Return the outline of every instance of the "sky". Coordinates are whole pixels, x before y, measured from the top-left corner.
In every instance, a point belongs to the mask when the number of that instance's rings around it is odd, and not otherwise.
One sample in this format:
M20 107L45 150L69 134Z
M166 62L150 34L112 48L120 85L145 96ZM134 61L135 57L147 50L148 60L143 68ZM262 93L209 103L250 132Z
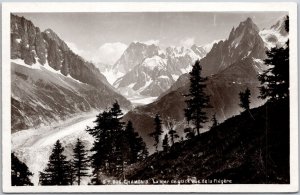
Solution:
M32 21L34 25L38 27L43 31L49 28L58 34L62 40L64 40L73 51L90 61L112 64L119 58L130 43L136 41L158 44L162 48L169 46L189 46L193 44L201 45L209 43L215 40L224 39L228 37L232 27L237 27L239 23L250 17L260 29L269 28L287 13L283 12L186 12L137 12L135 13L19 13L16 15L23 16Z

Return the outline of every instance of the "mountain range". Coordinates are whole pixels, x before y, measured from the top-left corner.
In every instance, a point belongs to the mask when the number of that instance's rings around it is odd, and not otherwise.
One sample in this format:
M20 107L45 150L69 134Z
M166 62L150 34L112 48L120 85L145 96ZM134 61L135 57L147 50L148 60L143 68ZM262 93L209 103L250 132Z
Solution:
M212 108L206 110L210 119L214 113L218 121L221 122L232 116L239 114L242 110L239 106L239 92L243 91L248 87L251 92L251 107L256 107L263 104L262 100L258 98L260 83L256 77L264 70L264 63L265 53L268 49L271 40L265 42L266 39L261 37L262 33L249 17L248 19L240 23L238 27L232 29L227 39L221 41L215 44L207 55L199 61L203 68L203 73L208 79L206 83L207 86L206 91L210 98L210 104ZM178 124L178 130L181 129L180 136L184 136L182 131L184 123L184 107L186 107L184 94L188 94L189 86L189 74L183 74L178 79L168 90L162 93L156 101L147 105L137 107L125 115L124 120L131 120L135 128L140 130L140 133L151 148L153 144L153 140L149 137L149 133L153 131L154 125L153 120L156 113L160 114L163 120L170 117L176 120ZM283 25L283 20L276 25L267 30L272 32L280 37L280 40L287 40L287 33L282 33L282 28L276 28ZM206 123L204 129L208 129L211 123ZM278 40L273 45L281 44ZM263 32L268 31L264 28Z
M110 68L105 67L105 75L111 78L110 80L114 87L122 94L127 97L137 96L156 97L166 90L177 80L179 76L187 72L191 69L191 65L195 60L203 58L211 48L213 44L209 44L201 46L193 45L189 48L183 47L169 47L162 49L157 45L152 43L132 42L125 51L118 61Z
M11 76L12 80L11 85L11 106L12 132L30 128L46 125L66 119L71 116L94 110L104 109L116 100L121 104L124 109L131 109L131 103L121 95L110 85L105 77L95 66L74 53L67 45L54 31L48 29L43 32L30 21L24 18L11 14Z
M111 84L123 95L130 98L134 96L156 97L170 88L181 75L191 71L191 66L197 59L200 60L203 67L203 75L209 76L225 69L235 62L243 58L265 59L265 50L275 46L284 44L287 40L287 36L283 25L284 17L269 29L264 29L260 31L250 18L240 23L238 27L232 29L227 39L218 40L206 45L198 46L194 44L190 47L168 47L162 50L159 46L152 43L132 42L128 47L120 58L113 66L105 69L105 75L110 78Z
M189 47L169 47L162 49L157 45L152 43L132 42L113 66L102 64L95 65L76 55L56 33L50 29L41 32L39 28L34 26L32 22L22 17L11 15L11 49L12 85L12 132L16 131L50 124L56 121L64 120L74 115L95 110L103 110L117 100L125 110L130 110L124 117L124 121L131 120L136 128L150 146L152 142L148 135L153 130L153 118L158 112L164 120L170 116L178 122L178 128L185 125L184 118L185 99L183 95L188 93L189 85L189 77L188 73L191 69L194 62L198 59L203 68L203 74L208 77L207 84L207 92L210 96L210 103L213 108L207 110L209 118L215 113L219 122L223 121L241 111L238 104L239 100L238 93L248 87L251 91L251 107L256 107L263 103L258 97L259 93L257 75L264 71L263 60L265 56L265 52L273 46L281 45L287 40L288 36L284 29L284 17L268 29L260 30L250 18L240 23L237 27L233 28L226 39L215 41L210 44L201 46L193 45ZM131 111L132 105L123 95L128 98L137 96L158 97L154 102L143 106L139 106ZM210 123L206 123L205 130L209 127ZM183 132L179 132L182 137Z

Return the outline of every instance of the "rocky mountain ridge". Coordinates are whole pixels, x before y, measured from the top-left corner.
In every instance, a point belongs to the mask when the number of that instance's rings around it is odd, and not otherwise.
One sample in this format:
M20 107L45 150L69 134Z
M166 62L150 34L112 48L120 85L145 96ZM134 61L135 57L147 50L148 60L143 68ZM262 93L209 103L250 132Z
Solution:
M11 15L11 59L21 59L29 66L38 63L42 65L48 65L55 70L59 71L65 76L69 75L73 78L85 83L90 84L94 86L105 83L108 86L110 86L106 79L95 66L91 63L87 62L82 58L71 51L70 49L64 41L60 39L56 33L50 29L48 29L43 32L41 32L39 28L34 26L32 22L24 18L15 15Z
M193 45L189 48L181 47L168 47L163 50L154 44L150 45L136 42L138 43L131 43L114 67L116 72L126 70L124 75L116 80L113 85L125 96L139 95L156 97L166 90L177 80L179 76L190 71L191 69L191 65L195 61L204 57L206 54L209 47L204 49L204 46L199 46ZM132 66L129 68L128 64Z
M253 22L251 18L247 18L246 20L240 23L238 27L235 28L233 27L227 39L218 43L214 45L210 52L200 61L203 68L203 74L207 76L210 75L215 74L219 71L222 71L230 65L247 57L250 58L263 59L265 56L265 48L264 43L262 39L259 34L259 30L257 26Z
M116 100L121 104L124 109L131 109L131 103L125 98L118 94L96 67L91 63L85 61L79 56L73 53L64 41L53 31L48 29L43 32L30 21L24 18L11 14L11 51L12 105L11 103L12 110L11 114L12 122L12 132L32 128L36 128L42 125L48 125L55 121L61 121L82 112L87 112L104 109Z

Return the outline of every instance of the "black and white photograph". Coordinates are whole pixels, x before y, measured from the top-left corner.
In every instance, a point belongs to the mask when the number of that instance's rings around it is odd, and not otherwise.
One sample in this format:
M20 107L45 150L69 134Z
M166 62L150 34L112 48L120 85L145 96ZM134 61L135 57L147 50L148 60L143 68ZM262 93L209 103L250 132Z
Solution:
M294 192L298 190L298 137L297 20L296 3L131 3L122 3L7 3L2 5L2 42L3 46L2 73L2 142L3 184L4 192L243 192Z

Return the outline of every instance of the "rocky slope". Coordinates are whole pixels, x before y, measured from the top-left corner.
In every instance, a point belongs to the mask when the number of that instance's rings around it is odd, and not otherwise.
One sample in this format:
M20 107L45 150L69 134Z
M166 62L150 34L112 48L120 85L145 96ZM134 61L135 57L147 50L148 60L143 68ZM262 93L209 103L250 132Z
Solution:
M29 128L36 127L43 124L47 125L54 121L63 120L72 115L79 114L82 112L88 112L94 109L103 109L114 101L119 101L123 108L127 109L131 108L130 102L116 92L106 79L93 64L85 61L79 56L73 53L64 41L60 39L56 33L49 29L43 32L30 21L22 17L11 15L11 57L12 61L11 65L12 71L12 132Z

